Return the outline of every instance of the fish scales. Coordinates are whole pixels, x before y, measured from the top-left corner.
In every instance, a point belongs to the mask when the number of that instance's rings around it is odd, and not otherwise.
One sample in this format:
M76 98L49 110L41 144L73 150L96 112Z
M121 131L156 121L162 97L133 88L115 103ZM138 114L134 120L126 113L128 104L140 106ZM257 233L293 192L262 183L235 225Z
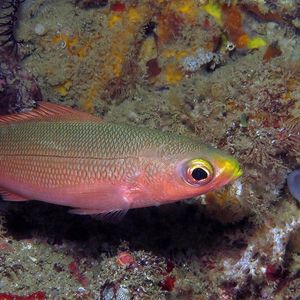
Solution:
M230 156L221 151L205 145L194 139L172 133L135 126L102 122L98 119L87 114L74 111L68 108L42 102L39 108L29 113L0 118L0 192L6 200L23 201L30 199L35 199L57 204L66 205L76 208L75 213L92 214L168 203L205 193L232 181L242 174L237 162Z
M176 154L183 151L180 147L180 143L176 143L178 146L177 150L171 142L175 137L167 133L160 135L158 131L148 129L117 124L73 121L63 122L50 122L36 124L31 122L16 124L8 129L4 126L0 126L0 154L3 158L0 162L1 170L7 175L23 178L31 178L33 182L50 187L64 185L67 178L69 184L77 184L100 179L113 181L123 176L128 176L135 171L131 167L141 162L143 155L147 155L147 150L155 149L160 156Z
M74 181L70 184L76 184L87 180L96 179L107 179L114 180L118 177L122 176L122 172L130 173L130 169L134 160L140 160L139 156L144 149L151 147L151 141L158 142L153 136L151 137L152 132L142 131L142 135L139 135L139 139L136 139L136 134L132 134L136 129L131 127L102 123L89 123L69 121L62 123L46 122L38 124L26 123L28 124L17 124L9 129L0 126L0 154L2 158L0 161L0 167L3 173L26 178L28 176L40 184L54 184L55 177L58 184L64 184L63 181L69 174ZM117 173L115 168L118 168Z
M161 151L161 155L169 155L186 152L186 146L181 148L178 142L174 144L174 139L181 139L184 143L186 138L145 128L130 126L123 124L103 123L73 121L59 122L53 122L40 122L37 124L33 122L15 124L14 126L0 126L0 155L48 155L57 156L64 155L70 157L88 157L113 159L122 157L133 156L138 156L146 150L154 148ZM189 150L197 150L200 146L189 143Z

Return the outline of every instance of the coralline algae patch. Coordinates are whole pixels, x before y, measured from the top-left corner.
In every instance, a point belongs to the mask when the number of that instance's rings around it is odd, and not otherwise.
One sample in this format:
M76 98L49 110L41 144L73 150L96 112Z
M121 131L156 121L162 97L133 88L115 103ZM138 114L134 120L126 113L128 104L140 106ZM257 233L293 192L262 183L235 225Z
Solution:
M155 0L136 3L116 1L105 4L90 3L97 7L89 10L82 9L69 3L55 3L51 5L43 3L39 8L34 10L28 6L26 12L35 16L28 21L30 25L19 34L26 40L31 40L35 45L35 51L39 55L29 57L25 62L32 71L37 74L48 93L48 98L60 97L66 101L72 101L75 97L85 111L93 112L97 101L101 99L102 107L99 112L105 112L105 102L113 100L119 102L127 97L131 86L147 83L159 86L180 84L188 74L199 71L207 66L211 69L222 63L222 57L227 55L226 44L231 41L237 49L250 49L263 47L267 43L263 38L254 36L250 37L246 32L243 26L243 14L238 6L221 4L214 1L165 1ZM46 11L48 15L47 25L43 19ZM43 33L36 32L36 28L44 28ZM82 6L89 6L88 0ZM27 23L25 13L23 22ZM64 20L59 18L65 13Z

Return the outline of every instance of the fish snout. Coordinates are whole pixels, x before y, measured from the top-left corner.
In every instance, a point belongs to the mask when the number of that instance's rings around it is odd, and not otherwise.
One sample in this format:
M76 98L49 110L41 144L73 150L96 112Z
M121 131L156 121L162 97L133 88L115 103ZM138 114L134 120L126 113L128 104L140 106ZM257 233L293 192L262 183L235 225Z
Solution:
M236 159L232 157L226 157L228 158L224 160L219 167L219 175L221 180L224 180L224 182L229 183L235 180L241 176L243 175L243 171L240 165Z
M211 183L213 187L213 189L222 187L223 186L234 181L241 176L242 176L243 172L243 171L240 165L236 159L230 155L226 154L224 154L224 152L219 151L215 151L213 157L211 161L214 169L214 177Z

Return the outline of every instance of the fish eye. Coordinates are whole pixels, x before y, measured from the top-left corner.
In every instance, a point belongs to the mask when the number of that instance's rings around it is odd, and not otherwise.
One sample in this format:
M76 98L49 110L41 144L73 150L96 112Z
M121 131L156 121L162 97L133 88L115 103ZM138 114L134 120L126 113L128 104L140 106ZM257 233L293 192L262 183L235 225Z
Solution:
M185 171L183 177L186 182L192 185L198 186L201 185L208 183L213 177L213 169L211 165L207 161L200 159L195 159L187 162L185 166Z

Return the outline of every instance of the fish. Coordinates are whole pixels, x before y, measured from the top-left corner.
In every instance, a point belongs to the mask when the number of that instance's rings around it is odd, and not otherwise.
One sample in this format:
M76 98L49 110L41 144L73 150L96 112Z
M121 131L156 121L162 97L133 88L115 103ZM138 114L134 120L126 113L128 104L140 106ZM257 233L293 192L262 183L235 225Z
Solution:
M106 122L95 116L63 105L42 101L33 110L0 117L0 194L5 201L19 201L36 200L69 207L71 213L82 215L93 215L123 217L129 209L161 205L194 197L211 191L226 185L241 176L243 172L237 160L223 151L202 143L197 139L174 133L132 125Z

